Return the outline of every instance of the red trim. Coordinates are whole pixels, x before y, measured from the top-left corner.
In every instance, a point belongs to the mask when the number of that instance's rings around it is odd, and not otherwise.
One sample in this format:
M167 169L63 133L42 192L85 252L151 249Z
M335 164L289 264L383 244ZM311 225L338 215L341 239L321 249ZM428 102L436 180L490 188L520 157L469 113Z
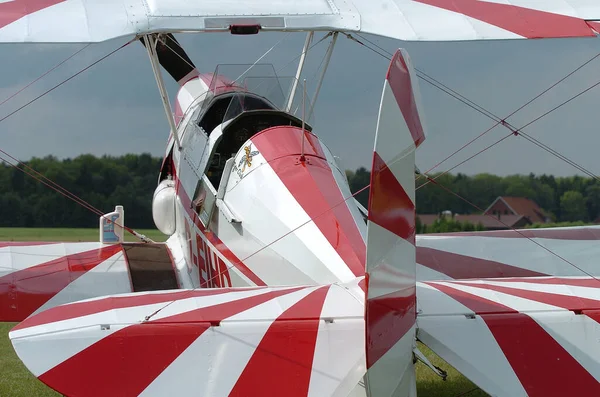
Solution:
M0 29L28 15L60 3L67 0L13 0L8 2L0 3Z
M563 240L583 240L587 241L600 240L600 229L587 227L567 229L542 228L538 229L519 230L519 232L512 230L484 231L485 232L467 232L443 233L435 234L435 236L470 237L471 236L489 237L500 238L539 238Z
M308 395L321 314L326 297L330 286L325 286L312 292L282 313L270 326L228 396L233 397L282 395L293 397L300 397Z
M551 336L536 322L525 314L519 313L510 308L492 301L449 287L435 284L434 287L476 312L496 313L501 312L505 314L482 314L481 316L490 330L529 396L564 396L587 395L600 395L600 383Z
M533 277L546 276L546 274L494 261L442 251L431 248L417 246L416 251L416 262L422 265L441 273L445 274L454 279L469 279L492 278L517 277Z
M325 159L325 155L317 137L296 127L280 126L265 130L252 138L253 143L294 198L311 219L356 277L364 276L366 257L366 246L356 222L344 200L346 199L340 190L330 165ZM305 150L306 162L300 162L298 157L301 153L303 134L305 138Z
M403 187L378 153L374 151L371 179L371 185L369 203L368 219L387 230L408 241L414 245L415 243L416 222L415 217L415 206Z
M294 289L275 291L198 309L157 320L139 324L131 325L104 338L41 375L39 379L60 393L66 395L107 396L116 395L131 396L140 394L155 379L202 334L213 324L217 324L224 319L245 311L268 301L295 291Z
M402 51L398 50L391 61L386 78L388 82L410 132L416 147L418 147L425 139L425 133L421 122L416 100L415 100L411 77L406 61L403 57Z
M582 37L595 36L585 20L579 18L536 10L507 4L502 4L489 1L467 0L415 0L415 1L468 16L498 27L529 39L538 38L569 37Z
M81 276L123 249L117 244L104 247L58 258L54 260L10 273L0 278L0 321L7 322L17 322L22 321L66 287Z

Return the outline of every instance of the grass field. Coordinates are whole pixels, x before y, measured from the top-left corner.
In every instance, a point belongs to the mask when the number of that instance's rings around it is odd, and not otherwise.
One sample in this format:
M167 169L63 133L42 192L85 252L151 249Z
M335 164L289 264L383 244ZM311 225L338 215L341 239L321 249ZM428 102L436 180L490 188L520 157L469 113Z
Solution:
M8 338L8 332L16 324L0 323L0 397L37 397L60 396L39 381L24 367L16 355ZM447 371L449 376L445 382L421 363L417 363L417 385L419 397L483 397L488 395L476 388L474 384L452 368L423 345L419 344L421 350L433 364ZM15 228L0 228L0 241L98 241L98 229L37 229ZM165 236L156 230L139 230L137 231L156 241L164 241ZM127 241L135 241L136 239L129 236Z

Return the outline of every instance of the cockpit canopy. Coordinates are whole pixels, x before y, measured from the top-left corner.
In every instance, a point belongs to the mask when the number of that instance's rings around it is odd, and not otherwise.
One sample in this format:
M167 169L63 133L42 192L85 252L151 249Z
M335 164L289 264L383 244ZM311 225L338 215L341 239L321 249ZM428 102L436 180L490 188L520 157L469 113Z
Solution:
M207 135L219 134L211 138L214 144L211 150L207 175L214 188L218 189L226 161L237 154L243 144L256 134L268 128L279 126L295 126L300 127L304 124L294 113L303 113L302 104L303 87L297 86L296 101L290 101L289 97L295 78L278 78L272 65L259 64L257 65L219 65L215 71L209 89L208 97L204 101L196 122ZM308 113L309 105L305 98L304 109ZM290 86L284 92L282 81ZM312 131L311 127L304 122L306 131Z

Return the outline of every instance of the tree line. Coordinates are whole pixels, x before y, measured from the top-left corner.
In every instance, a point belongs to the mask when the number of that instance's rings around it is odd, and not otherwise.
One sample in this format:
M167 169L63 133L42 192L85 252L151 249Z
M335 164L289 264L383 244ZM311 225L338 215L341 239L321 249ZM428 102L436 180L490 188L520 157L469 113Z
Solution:
M434 183L428 183L424 177L417 177L416 205L418 214L439 214L446 210L460 214L480 214L499 196L528 197L538 204L555 224L566 225L576 225L593 222L600 217L600 180L578 176L558 177L551 175L514 175L503 177L486 173L473 176L459 174L434 174L430 175L442 188ZM369 183L370 173L364 168L360 168L355 171L346 172L352 192L357 192ZM368 202L368 189L355 196L365 207ZM454 231L458 226L451 223L439 226ZM477 225L466 226L477 229Z
M499 196L517 196L531 198L545 211L554 222L592 222L600 216L600 183L594 179L577 176L569 177L555 177L551 175L515 175L503 177L489 174L470 176L459 174L443 174L435 181L474 204L477 208L433 183L425 184L425 178L417 180L417 212L421 214L438 214L446 210L462 214L475 214L486 208ZM137 228L153 228L151 204L162 159L146 153L120 156L104 156L82 155L72 159L60 160L52 156L31 159L26 164L95 207L104 213L112 211L117 204L124 205L126 212L126 225ZM18 169L6 164L0 164L0 226L9 227L96 227L98 223L97 215L59 194ZM346 171L351 190L354 194L369 184L370 172L362 167L353 171ZM369 193L368 188L356 195L357 200L367 208ZM439 224L443 231L455 231L458 226L451 223ZM478 225L471 225L472 229L477 231Z
M147 154L128 154L121 157L84 155L71 159L60 160L52 156L32 159L25 164L98 209L103 213L111 212L115 205L124 205L126 225L137 228L154 228L151 211L152 196L157 184L158 173L162 160ZM97 227L99 217L89 210L58 193L22 171L23 166L15 167L2 163L0 167L0 226L9 227Z

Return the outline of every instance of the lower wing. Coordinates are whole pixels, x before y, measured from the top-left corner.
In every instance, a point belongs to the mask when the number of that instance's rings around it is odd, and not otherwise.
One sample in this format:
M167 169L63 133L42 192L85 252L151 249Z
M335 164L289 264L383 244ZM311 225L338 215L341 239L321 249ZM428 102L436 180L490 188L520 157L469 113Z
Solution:
M59 305L85 299L114 294L141 291L178 288L177 278L168 247L161 243L133 243L103 244L98 242L74 243L0 242L0 322L19 322L31 315Z
M120 295L89 300L55 307L30 317L13 329L10 334L15 351L31 372L50 387L67 396L154 396L177 395L248 396L284 395L289 396L330 396L365 395L364 387L359 384L366 371L365 353L364 296L357 281L349 285L334 285L302 287L211 289L169 291Z
M534 277L428 282L417 284L418 310L418 339L489 394L496 396L595 396L600 394L600 281L590 277Z

